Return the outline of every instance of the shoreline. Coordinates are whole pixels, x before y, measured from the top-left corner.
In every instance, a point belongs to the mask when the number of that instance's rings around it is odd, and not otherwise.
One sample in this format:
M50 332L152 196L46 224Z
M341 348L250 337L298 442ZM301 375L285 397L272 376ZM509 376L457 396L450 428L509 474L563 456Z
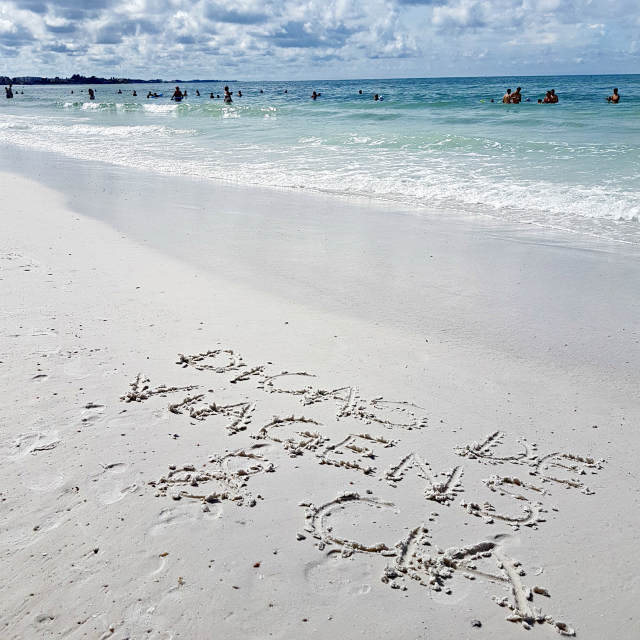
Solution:
M451 211L425 210L366 199L242 185L130 169L98 162L90 163L50 153L13 148L0 161L0 171L8 169L62 191L73 210L106 223L125 236L206 272L304 304L355 318L380 322L473 349L480 347L548 365L603 368L611 374L637 377L640 370L640 353L635 346L635 300L640 299L640 247L504 221ZM318 282L316 270L324 274Z
M13 638L50 631L118 638L209 637L211 626L227 638L381 637L412 638L510 638L520 630L490 596L511 598L509 583L454 572L439 591L399 577L397 590L380 580L387 559L373 552L327 554L308 531L302 500L321 506L346 490L380 501L373 522L367 502L333 513L336 535L392 547L414 527L428 528L430 553L489 540L523 565L525 587L544 586L552 597L533 595L533 603L556 621L567 621L582 638L606 637L612 627L631 634L638 583L628 556L635 554L635 436L637 367L622 325L631 318L637 257L586 243L578 250L540 244L540 237L484 225L405 216L388 225L390 208L355 206L337 199L300 197L206 185L222 205L201 215L185 195L198 190L194 180L168 198L177 181L129 172L130 182L118 182L109 167L60 161L39 184L16 175L0 174L3 193L0 286L5 301L0 377L5 388L0 452L3 462L3 496L10 514L0 532L5 576L2 619ZM173 465L193 465L204 474L216 456L242 449L262 456L240 506L225 498L211 501L158 495L157 480ZM398 441L392 446L357 441L374 452L371 459L352 449L341 454L357 468L318 464L327 444L290 456L279 438L253 438L274 416L305 416L321 424L308 426L336 444L355 432ZM548 512L532 527L483 518L459 506L460 500L495 501L497 513L520 512L507 498L492 494L483 482L493 474L515 475L551 491L539 498ZM223 415L210 414L201 419L167 409L193 392L158 393L133 404L119 400L140 372L150 377L150 387L199 385L207 403L254 403L253 418L232 436ZM518 436L537 446L530 460L554 451L606 460L600 468L586 467L583 487L557 488L524 466ZM439 473L462 464L461 494L442 503L424 498L425 481L407 470L401 481L386 481L385 470L416 451ZM541 354L536 343L513 346L536 325L550 325L549 342L573 333L580 319L589 329L571 357ZM182 367L178 356L229 348L243 355L247 368L199 371L197 359ZM345 415L341 396L305 406L298 388L339 389L357 387L360 400ZM505 433L496 452L509 458L501 462L465 457L464 447L498 430ZM437 267L419 253L418 231L428 232ZM282 436L299 440L304 425L285 424ZM164 229L163 207L184 217ZM177 489L194 494L215 483L200 479L201 490L186 482ZM149 207L145 216L131 217L137 198ZM619 331L606 343L609 318L617 318ZM231 380L258 366L265 368L232 385ZM576 276L564 285L553 278L557 272ZM412 275L423 281L394 293ZM586 313L597 296L606 294L598 308ZM299 373L291 378L272 378L284 371ZM138 183L139 195L121 187ZM58 180L59 192L42 186ZM615 598L601 598L604 584ZM376 466L371 475L357 467Z

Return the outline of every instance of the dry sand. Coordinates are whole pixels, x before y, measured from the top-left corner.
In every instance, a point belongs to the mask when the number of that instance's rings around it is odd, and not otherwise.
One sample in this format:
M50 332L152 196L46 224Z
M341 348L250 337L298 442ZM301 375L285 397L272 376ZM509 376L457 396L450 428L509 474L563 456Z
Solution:
M153 246L153 238L127 237L118 227L78 214L63 194L18 175L0 173L0 319L0 468L1 638L199 639L218 638L475 638L556 637L556 632L596 639L637 637L638 583L637 370L621 359L636 327L624 311L618 326L588 326L602 338L590 348L608 359L564 355L499 346L500 334L473 340L457 317L458 337L445 340L436 332L446 330L448 282L425 281L417 304L429 331L378 317L337 309L298 292L250 284L251 277L227 278ZM611 257L605 245L595 243L578 252L553 247L572 274L600 273L616 292L600 311L607 320L634 301L639 256ZM577 330L556 306L547 318L531 320L568 335ZM334 279L306 264L319 290L341 290ZM514 317L524 335L531 329L523 312L505 306L498 315ZM460 307L477 304L457 283L455 293ZM447 249L441 227L434 239L436 253ZM541 242L519 251L540 252ZM549 276L541 263L537 281ZM616 276L629 275L629 289ZM286 203L287 193L269 196Z

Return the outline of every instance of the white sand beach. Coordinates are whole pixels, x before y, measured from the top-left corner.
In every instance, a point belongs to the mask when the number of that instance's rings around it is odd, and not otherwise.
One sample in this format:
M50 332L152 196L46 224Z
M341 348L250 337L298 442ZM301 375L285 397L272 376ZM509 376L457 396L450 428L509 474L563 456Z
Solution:
M1 638L228 639L381 638L411 640L543 638L564 634L592 640L636 638L638 621L638 305L640 262L639 248L527 226L320 195L169 177L23 151L5 151L0 178L0 508Z

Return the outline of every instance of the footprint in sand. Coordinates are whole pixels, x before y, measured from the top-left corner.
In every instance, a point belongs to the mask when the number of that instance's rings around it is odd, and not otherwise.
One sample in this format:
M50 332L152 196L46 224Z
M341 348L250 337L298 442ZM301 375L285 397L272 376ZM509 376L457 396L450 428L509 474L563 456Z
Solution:
M91 477L91 481L87 487L88 493L98 502L104 505L109 505L117 503L140 488L139 484L128 479L121 479L119 476L128 470L128 464L117 461L102 464L102 471Z
M0 269L10 271L24 271L28 272L38 268L41 266L39 262L26 256L12 252L0 254Z
M131 433L141 429L150 429L156 426L162 420L162 415L156 411L148 408L138 407L134 414L133 412L122 413L111 418L106 419L104 428L112 430L114 434L125 433ZM96 419L102 419L102 414L98 413Z
M39 473L27 476L24 472L21 477L21 484L31 491L41 493L47 493L55 490L62 486L65 480L65 476L60 474Z
M80 380L85 379L95 374L95 364L87 358L83 357L74 357L62 368L65 374L75 380Z
M107 505L113 504L120 501L128 495L134 492L139 488L137 484L128 485L123 487L121 483L117 483L99 495L99 501L104 504Z
M215 520L221 517L223 513L223 506L219 503L215 505L210 505L210 510L206 513L196 509L191 508L191 505L185 504L163 509L153 518L152 522L147 531L147 535L151 537L155 537L169 534L171 531L187 527L199 526L201 522L206 521Z
M33 622L37 629L48 625L55 619L54 615L47 613L36 615Z
M4 443L0 448L0 459L7 460L16 460L32 454L49 451L57 447L60 441L57 437L57 431L41 431L22 434Z
M305 581L313 588L314 592L325 594L339 594L351 596L365 596L371 592L373 583L377 582L377 572L370 561L364 556L355 557L346 562L338 556L329 555L307 563L303 573Z
M105 406L100 404L89 402L91 403L86 404L81 411L79 421L82 427L92 426L104 419L102 415L105 410Z

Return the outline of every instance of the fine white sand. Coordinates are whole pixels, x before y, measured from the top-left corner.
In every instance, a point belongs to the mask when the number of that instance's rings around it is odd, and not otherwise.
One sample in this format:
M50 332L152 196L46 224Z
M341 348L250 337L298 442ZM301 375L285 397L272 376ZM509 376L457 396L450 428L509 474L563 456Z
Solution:
M322 207L343 219L365 205L300 195L207 184L210 202L231 201L234 207L215 210L218 233L244 250L205 252L216 243L215 230L184 224L174 232L175 244L161 238L166 212L140 226L139 208L102 221L77 213L82 208L57 190L15 174L0 174L0 380L1 638L379 638L408 639L556 637L556 631L594 639L636 637L638 608L637 333L633 315L640 263L636 252L585 239L576 250L562 238L496 225L413 217L370 205L370 219L334 243L322 245ZM315 249L275 238L293 222L298 229L319 228ZM407 224L427 235L432 272L414 242L393 244ZM145 202L158 193L142 184ZM183 237L193 229L195 253ZM291 201L300 207L295 215L286 212ZM375 237L386 222L389 237ZM366 252L357 243L368 236Z

